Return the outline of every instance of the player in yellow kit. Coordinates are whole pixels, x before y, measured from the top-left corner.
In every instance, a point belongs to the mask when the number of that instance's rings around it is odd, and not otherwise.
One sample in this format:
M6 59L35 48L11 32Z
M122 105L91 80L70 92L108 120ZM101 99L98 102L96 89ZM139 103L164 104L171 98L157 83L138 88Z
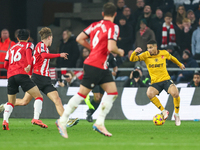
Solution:
M166 66L166 59L170 60L174 63L178 65L182 70L186 67L181 63L174 57L165 50L158 50L157 47L157 42L154 40L152 40L147 43L147 50L149 51L146 51L140 54L138 53L142 52L142 49L138 47L135 50L132 54L129 60L133 62L138 61L144 61L146 65L149 72L149 74L151 78L151 85L147 90L147 96L156 107L161 110L165 120L166 119L167 119L169 113L162 105L156 95L160 95L159 94L163 89L168 93L172 95L174 103L175 115L174 114L175 120L175 125L179 127L181 123L179 115L180 98L178 89L177 88L171 79L168 73Z

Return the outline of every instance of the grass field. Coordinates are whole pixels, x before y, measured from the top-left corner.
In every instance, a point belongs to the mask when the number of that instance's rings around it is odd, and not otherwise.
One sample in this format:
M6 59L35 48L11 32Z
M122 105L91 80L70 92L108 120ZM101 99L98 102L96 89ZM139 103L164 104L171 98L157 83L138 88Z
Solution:
M11 118L9 122L10 127L10 131L0 130L0 148L4 150L31 150L35 149L48 150L59 150L63 149L68 150L131 150L154 150L158 149L165 150L200 150L200 122L186 121L182 121L182 125L178 127L175 126L174 121L166 121L163 126L155 126L152 121L139 121L117 120L106 120L106 128L114 135L111 137L106 137L92 130L92 124L84 120L80 120L79 124L71 128L68 128L68 132L69 138L65 139L59 135L56 125L54 123L56 119L43 119L41 120L49 126L49 129L44 129L30 123L32 119L13 119Z

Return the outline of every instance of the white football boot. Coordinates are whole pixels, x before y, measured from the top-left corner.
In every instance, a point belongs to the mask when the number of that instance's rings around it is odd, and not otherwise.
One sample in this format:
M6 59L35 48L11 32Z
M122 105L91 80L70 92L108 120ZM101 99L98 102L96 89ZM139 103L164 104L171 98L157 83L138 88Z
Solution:
M176 114L175 112L174 116L175 120L175 124L176 126L180 126L181 124L181 122L179 114Z
M169 113L167 110L163 110L162 113L165 121L168 117Z

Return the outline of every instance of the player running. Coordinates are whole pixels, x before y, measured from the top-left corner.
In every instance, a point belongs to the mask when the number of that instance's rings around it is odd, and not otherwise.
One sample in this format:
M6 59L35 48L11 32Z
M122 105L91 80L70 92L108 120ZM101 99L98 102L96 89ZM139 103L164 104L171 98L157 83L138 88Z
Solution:
M112 134L107 131L104 124L105 118L108 113L112 107L113 103L118 95L117 89L111 73L107 68L107 60L110 52L112 52L122 56L124 55L124 51L122 49L118 49L116 43L119 33L119 29L118 25L114 24L113 22L116 15L116 7L113 3L109 2L103 6L103 13L102 11L103 20L93 23L81 32L78 36L76 40L78 43L87 48L91 51L89 55L84 62L84 75L80 87L79 92L70 99L62 116L56 122L56 124L60 133L64 138L69 138L66 129L66 125L70 114L74 112L74 111L78 106L86 97L91 90L96 86L94 85L100 85L104 91L108 92L107 93L102 100L101 107L98 118L93 126L93 129L106 136L112 136ZM87 40L90 37L90 45Z
M160 109L164 117L164 119L167 119L169 113L162 105L156 95L160 95L159 94L163 89L168 93L172 95L174 103L175 115L174 114L175 121L175 125L180 127L181 123L179 115L180 99L179 92L172 80L171 80L166 67L166 59L170 60L174 63L178 65L182 70L186 67L181 63L174 57L165 50L158 50L157 47L157 42L153 40L151 40L147 43L147 47L148 51L145 52L140 54L138 53L142 52L142 49L138 47L135 50L132 54L129 60L133 62L138 61L143 61L145 62L151 78L151 85L147 90L147 95L148 97L155 106L159 109Z
M32 81L27 74L27 72L29 72L31 68L31 60L33 47L34 47L32 43L28 43L29 37L29 33L26 29L22 29L20 30L17 38L19 42L8 50L5 59L4 68L8 69L7 73L8 79L8 84L7 88L8 92L8 103L5 104L5 108L3 116L3 130L9 130L9 122L8 120L13 110L15 104L16 98L16 93L18 93L19 92L18 87L21 86L24 92L26 92L30 94L35 100L34 106L35 105L36 105L38 101L43 101L43 98L38 88ZM48 128L47 127L44 123L43 125L41 120L40 119L41 124L44 128ZM39 109L37 106L35 109ZM34 117L35 119L35 114Z
M52 32L50 28L44 27L39 32L39 33L41 37L41 42L39 42L36 46L34 51L33 62L33 70L34 70L32 75L31 78L41 91L51 99L54 103L56 107L57 111L60 116L63 114L64 110L61 100L56 89L52 84L49 75L49 62L51 58L61 57L65 59L67 59L67 53L54 54L50 54L49 51L48 47L51 46L53 37ZM34 102L34 117L31 122L33 124L38 125L43 128L47 128L48 126L42 123L39 119L42 109L43 100L39 100ZM17 99L15 105L15 106L22 105L26 105L32 100L33 96L26 92L24 98L22 99ZM68 122L68 127L70 127L78 123L79 119L77 117L76 119ZM1 109L2 107L4 105L1 105Z

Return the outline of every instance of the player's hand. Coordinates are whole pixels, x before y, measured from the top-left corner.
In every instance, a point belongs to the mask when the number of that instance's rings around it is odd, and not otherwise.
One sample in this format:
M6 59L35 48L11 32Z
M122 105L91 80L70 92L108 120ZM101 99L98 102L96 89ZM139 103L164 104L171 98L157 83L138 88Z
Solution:
M31 65L29 65L25 68L23 69L28 73L30 71L31 67Z
M114 76L116 76L116 72L113 71L112 74Z
M66 59L68 59L67 55L70 55L67 53L60 53L60 57Z
M118 55L122 57L123 55L124 57L124 50L119 48L118 51L119 52Z
M138 53L142 52L142 49L139 47L138 46L135 50L136 53Z
M183 63L180 67L181 70L185 69L185 67Z

